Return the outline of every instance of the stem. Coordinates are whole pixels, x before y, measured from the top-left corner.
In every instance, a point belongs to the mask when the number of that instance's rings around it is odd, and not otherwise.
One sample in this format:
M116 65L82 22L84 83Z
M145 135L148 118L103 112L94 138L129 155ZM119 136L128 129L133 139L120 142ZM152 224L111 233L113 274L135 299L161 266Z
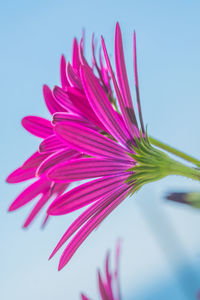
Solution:
M199 167L200 167L200 161L193 157L186 154L187 153L181 152L181 151L174 148L158 140L153 138L154 137L149 137L150 142L154 145L175 155L193 164Z
M192 168L188 166L184 165L183 164L172 159L170 159L168 166L167 165L169 174L174 175L180 175L189 178L199 181L200 181L200 171L198 169Z

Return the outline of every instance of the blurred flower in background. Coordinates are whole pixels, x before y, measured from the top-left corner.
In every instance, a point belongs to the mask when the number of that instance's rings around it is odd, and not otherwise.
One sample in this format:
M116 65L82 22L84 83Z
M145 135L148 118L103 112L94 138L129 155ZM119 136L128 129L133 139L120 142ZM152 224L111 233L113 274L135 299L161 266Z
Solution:
M116 248L115 263L115 267L114 271L110 271L110 253L107 254L106 259L105 265L104 274L102 275L100 270L98 270L98 288L100 296L102 300L122 300L121 296L119 278L119 256L121 251L120 250L120 241L118 241ZM82 293L81 296L82 300L90 300L86 295Z
M172 192L168 194L167 193L166 199L172 201L179 203L188 205L198 209L200 209L200 192Z

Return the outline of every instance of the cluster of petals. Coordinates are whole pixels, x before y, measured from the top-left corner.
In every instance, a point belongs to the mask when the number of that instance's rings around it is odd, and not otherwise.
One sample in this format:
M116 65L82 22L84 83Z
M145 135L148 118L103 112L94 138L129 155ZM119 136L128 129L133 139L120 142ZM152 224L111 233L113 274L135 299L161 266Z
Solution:
M45 119L37 116L28 116L22 119L22 124L25 129L33 135L38 137L44 140L39 144L39 149L35 152L18 168L7 177L7 182L12 184L34 179L34 180L13 202L9 207L9 211L16 210L39 196L40 196L23 225L23 227L28 227L32 222L39 212L48 201L62 195L65 190L69 187L70 183L59 183L52 180L47 176L47 172L53 166L59 163L82 157L82 152L77 151L69 147L58 138L54 130L54 125L60 122L67 121L83 124L92 128L98 128L105 129L99 121L90 107L82 87L79 70L82 62L87 63L83 54L83 38L79 45L75 37L73 44L72 63L67 64L64 56L61 57L60 69L61 87L55 86L53 91L45 84L43 88L43 94L46 106L51 116L50 120ZM111 92L110 81L107 70L104 66L100 55L100 60L101 66L99 70L105 91L112 96ZM46 214L43 225L45 224L49 216ZM93 42L93 52L94 54L94 40ZM96 57L93 55L93 59Z
M46 85L43 90L46 105L52 116L52 121L33 116L26 117L21 121L24 128L34 135L43 139L38 150L19 168L12 173L6 180L11 183L15 183L33 178L37 180L23 191L11 205L9 210L14 210L24 205L39 195L41 195L34 208L23 226L28 226L41 208L48 200L52 199L47 211L47 215L64 215L89 205L86 209L71 225L63 235L50 257L52 257L68 239L72 238L62 254L59 265L59 269L63 268L86 238L133 190L134 184L126 181L132 173L135 163L130 154L135 153L133 146L137 146L134 137L139 137L140 129L137 122L130 91L125 64L121 31L117 22L115 36L115 59L117 79L112 68L103 38L102 39L102 46L106 64L105 68L100 54L100 68L95 57L94 39L92 43L93 57L93 63L91 68L83 55L83 38L78 45L75 38L73 45L73 51L72 64L67 64L63 55L61 59L61 87L55 87L52 92ZM135 38L134 33L134 67L136 91L141 130L145 135L141 114L137 73ZM65 191L71 183L79 180L90 180L66 192ZM118 103L116 104L111 87L111 78Z
M120 243L118 243L116 248L115 267L113 273L110 269L110 255L109 251L106 257L105 268L105 273L103 277L99 269L98 272L98 287L101 299L102 300L121 300L120 286L119 281L119 263L120 247ZM90 300L86 295L82 293L81 295L81 299L84 300Z

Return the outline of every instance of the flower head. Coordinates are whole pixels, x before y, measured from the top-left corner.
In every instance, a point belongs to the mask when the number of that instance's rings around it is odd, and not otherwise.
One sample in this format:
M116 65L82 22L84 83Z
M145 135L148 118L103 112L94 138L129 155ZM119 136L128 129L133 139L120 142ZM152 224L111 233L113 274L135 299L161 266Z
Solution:
M63 122L55 122L54 131L57 137L64 144L80 153L83 153L83 157L69 161L57 164L49 170L47 176L53 181L60 183L68 183L81 180L92 179L92 180L82 184L55 199L48 209L48 214L53 215L60 215L67 214L88 205L90 205L72 224L67 230L50 256L51 258L67 240L74 234L75 234L62 254L59 265L59 269L64 267L78 248L87 237L125 198L139 189L145 184L149 182L156 181L170 174L177 174L180 168L179 164L174 161L165 154L151 145L143 124L139 94L136 57L135 33L134 36L134 55L136 95L138 105L140 125L138 124L132 100L126 71L121 32L119 25L117 23L115 38L115 56L117 79L115 77L107 52L103 37L102 40L102 45L107 66L114 88L120 109L116 103L114 104L109 100L110 95L95 75L92 69L84 61L80 66L80 78L84 93L91 108L98 120L103 126L101 130L79 122L73 122L66 120Z
M120 243L118 243L116 249L115 265L115 269L114 272L110 271L110 255L109 251L106 257L105 268L105 273L103 277L100 271L98 271L98 285L100 296L102 300L120 300L121 298L120 288L119 281L119 263L120 247ZM85 294L81 294L81 299L84 300L89 300L89 299Z
M63 268L86 238L123 200L149 182L156 181L170 174L182 174L182 165L168 157L167 155L151 145L143 121L140 100L136 55L136 41L134 32L133 38L134 44L133 50L136 97L139 119L138 123L132 99L126 70L121 31L117 22L115 36L115 52L116 78L109 59L103 37L101 41L106 64L106 68L100 53L100 67L95 56L94 38L92 42L93 64L89 65L83 53L84 43L83 37L79 44L74 39L72 63L66 63L64 56L61 57L61 87L56 86L52 91L45 85L43 90L46 105L52 116L52 122L41 117L29 116L22 119L22 125L31 133L43 139L38 150L19 168L7 178L7 182L14 183L32 178L37 180L21 193L11 205L9 210L14 210L26 204L39 195L42 195L24 225L28 226L44 204L51 199L54 199L47 210L48 215L63 215L89 205L85 211L71 224L59 242L51 255L51 258L65 242L74 235L61 256L59 269ZM90 179L91 180L64 193L71 182ZM200 177L199 173L194 175Z

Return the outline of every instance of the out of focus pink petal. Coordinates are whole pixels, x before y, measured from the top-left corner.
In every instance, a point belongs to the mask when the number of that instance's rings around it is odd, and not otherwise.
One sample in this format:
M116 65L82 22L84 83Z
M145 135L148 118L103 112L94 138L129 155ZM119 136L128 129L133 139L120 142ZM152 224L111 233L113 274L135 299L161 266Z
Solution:
M22 169L21 167L19 168L14 171L7 177L6 181L9 183L16 183L24 181L35 177L36 168L26 169Z
M44 229L45 228L48 221L50 217L48 214L46 214L41 226L41 229Z
M107 293L106 286L105 288L101 275L99 270L98 272L98 277L99 289L102 300L112 300Z
M53 134L53 129L50 121L40 117L34 116L27 116L22 119L22 124L24 128L32 134L41 138L45 138L50 135Z
M81 295L81 299L84 300L91 300L89 298L82 293Z
M42 193L48 189L50 185L50 181L44 177L41 177L35 182L26 188L13 202L10 206L9 209L9 211L11 211L15 210L24 205L33 199L37 196Z
M47 202L49 199L51 195L49 191L45 193L44 193L40 199L39 199L29 215L24 224L23 227L26 228L30 225L42 208Z

